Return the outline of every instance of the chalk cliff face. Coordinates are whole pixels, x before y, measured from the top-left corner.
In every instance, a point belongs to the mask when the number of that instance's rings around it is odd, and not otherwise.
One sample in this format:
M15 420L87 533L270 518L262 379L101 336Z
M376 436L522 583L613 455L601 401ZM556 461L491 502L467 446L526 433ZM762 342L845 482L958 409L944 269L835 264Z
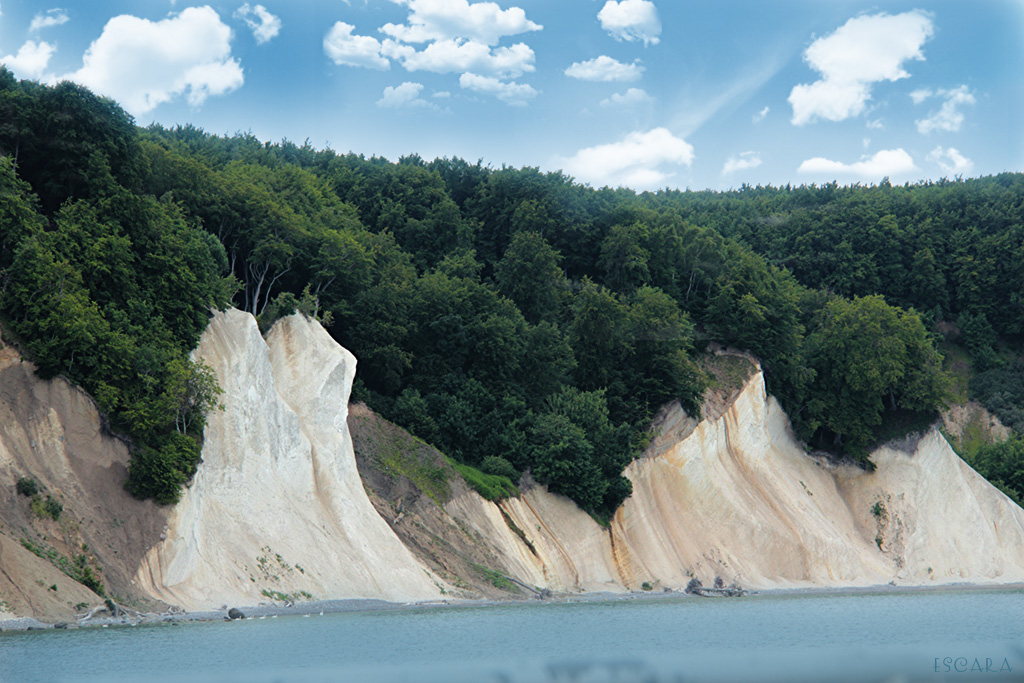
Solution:
M421 554L420 563L370 505L358 475L345 418L356 359L334 342L318 324L297 315L280 321L264 341L249 315L232 310L214 317L196 353L217 371L226 409L210 416L200 471L170 518L167 538L150 551L136 579L156 597L191 609L250 603L283 596L370 597L399 600L439 598L441 588L457 595L458 572L436 555L439 526L460 532L480 548L491 569L534 587L569 592L638 590L644 585L681 589L695 576L708 584L717 577L751 588L937 584L959 582L995 583L1024 581L1024 511L970 469L935 430L903 450L884 448L874 454L874 473L809 457L792 436L786 416L774 399L766 396L762 373L755 373L733 399L697 423L676 409L664 417L665 433L625 471L635 490L605 529L565 498L528 485L520 497L492 503L462 486L434 515L432 537L409 546ZM425 516L409 509L391 516L389 523L425 527ZM396 526L408 543L416 532ZM424 565L439 566L449 569L433 575Z
M264 340L251 315L232 310L215 315L194 354L215 369L225 409L209 415L200 470L175 508L129 498L123 489L128 450L105 432L91 399L62 380L40 381L11 348L0 346L0 612L62 620L101 598L62 574L43 557L52 550L68 558L83 553L111 591L142 604L148 599L195 610L305 598L377 598L396 601L511 595L516 589L501 574L529 587L568 592L682 588L694 577L762 588L1024 582L1024 511L968 467L938 432L873 454L875 473L808 456L792 436L785 413L766 393L761 372L754 373L730 400L711 401L703 421L692 420L676 407L661 415L662 434L625 470L634 491L604 528L567 499L526 481L521 496L496 503L484 500L460 481L440 454L361 408L351 420L348 403L356 362L319 324L297 315L279 321ZM374 454L417 459L432 470L448 468L449 488L425 494ZM29 499L15 493L15 481L28 475L65 507L60 522L31 512ZM348 425L359 426L361 480Z
M968 467L934 429L906 452L884 447L872 455L878 469L873 474L851 466L835 466L806 456L789 431L788 420L775 400L765 396L763 376L758 372L719 420L701 422L692 433L660 456L636 460L626 471L635 491L614 517L611 534L622 560L623 580L630 585L646 580L672 585L686 584L690 571L705 580L716 575L755 587L870 585L894 581L898 584L933 584L966 581L982 583L1014 582L1024 580L1024 511Z
M223 391L224 410L209 415L200 470L170 517L166 539L149 551L136 579L162 600L191 609L217 608L224 604L248 604L288 598L377 598L397 601L438 597L440 584L403 545L370 505L359 479L346 422L349 395L355 371L356 358L336 344L319 324L297 315L279 321L264 342L252 316L236 310L215 314L195 354L213 367Z
M532 585L563 591L638 590L645 582L656 588L681 588L694 576L708 584L717 577L751 588L776 588L897 585L934 585L959 582L988 584L1024 581L1024 511L967 466L936 430L903 450L883 448L872 455L878 469L872 474L853 466L840 466L807 456L791 434L787 418L775 400L766 396L762 374L756 373L721 416L678 430L679 439L672 444L656 439L648 453L625 470L635 489L605 530L567 500L539 487L496 505L469 493L446 504L449 513L478 529L498 550L507 572ZM686 421L670 414L665 423L678 426ZM523 535L509 531L514 524Z

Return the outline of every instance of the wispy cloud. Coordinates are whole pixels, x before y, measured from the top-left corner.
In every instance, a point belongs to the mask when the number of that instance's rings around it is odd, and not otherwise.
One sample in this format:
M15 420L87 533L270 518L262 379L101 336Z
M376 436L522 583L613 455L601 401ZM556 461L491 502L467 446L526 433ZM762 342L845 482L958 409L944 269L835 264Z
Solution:
M639 88L629 88L623 93L616 93L605 99L600 102L600 106L606 108L630 108L652 102L653 98L644 90Z
M637 60L632 63L624 63L608 56L603 55L596 58L582 62L573 63L564 73L573 78L589 81L614 82L626 82L635 81L641 78L644 68Z
M243 21L252 31L259 45L266 43L278 35L282 27L282 22L280 18L272 14L262 5L258 4L254 6L245 3L235 11L235 16Z
M940 145L930 152L926 158L927 160L939 165L945 172L956 175L965 175L970 173L974 167L973 161L963 155L955 148L944 149Z
M485 94L491 95L511 106L524 106L540 93L530 85L513 82L505 82L496 78L470 73L465 73L460 76L459 84L462 88Z
M722 170L722 175L727 175L738 171L756 168L762 164L762 160L756 152L752 151L748 151L737 155L731 156L725 163Z
M962 85L957 88L948 90L939 90L935 92L928 90L919 90L911 93L911 98L915 104L920 104L932 97L944 98L944 102L938 110L931 112L928 117L914 121L919 133L926 135L934 131L940 131L955 132L959 131L965 119L960 107L966 105L972 105L976 103L976 99L968 90L967 85Z
M44 13L40 13L35 15L30 23L29 32L32 33L40 31L41 29L61 25L66 23L70 20L65 9L56 8L48 10Z
M405 82L398 86L389 86L385 88L381 99L376 102L377 107L395 109L424 109L439 110L436 105L418 96L424 87L421 83Z

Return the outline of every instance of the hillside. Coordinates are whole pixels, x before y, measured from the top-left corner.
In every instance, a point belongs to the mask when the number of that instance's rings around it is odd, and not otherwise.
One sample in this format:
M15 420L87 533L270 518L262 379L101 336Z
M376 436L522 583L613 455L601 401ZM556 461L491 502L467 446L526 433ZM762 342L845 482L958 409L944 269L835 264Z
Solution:
M743 356L726 355L705 362L719 379L698 422L671 405L659 417L660 434L625 472L634 492L604 527L568 499L524 477L517 495L494 501L483 498L434 450L360 406L347 406L355 359L329 339L320 325L298 314L280 320L264 339L251 316L236 310L217 314L197 350L224 383L223 408L209 417L200 471L175 508L159 508L105 487L113 478L72 459L52 472L59 459L49 453L44 469L25 434L38 427L40 414L60 415L72 404L79 422L48 421L46 439L75 454L104 439L92 402L75 403L65 381L32 379L29 364L8 364L0 378L10 388L12 369L22 370L22 389L38 397L38 409L14 417L2 432L4 486L13 491L16 477L28 472L63 502L62 527L78 539L106 544L87 557L106 594L91 594L59 571L60 561L37 557L22 546L53 538L54 528L20 499L6 509L0 559L5 604L15 614L65 621L112 596L117 604L161 612L170 604L192 610L337 598L381 598L400 601L481 597L518 598L559 593L682 590L692 578L759 589L895 585L994 584L1024 581L1024 511L968 467L937 431L872 452L875 472L804 452L777 401L765 395L763 372ZM124 517L134 506L163 515ZM70 557L78 547L53 544L57 552Z

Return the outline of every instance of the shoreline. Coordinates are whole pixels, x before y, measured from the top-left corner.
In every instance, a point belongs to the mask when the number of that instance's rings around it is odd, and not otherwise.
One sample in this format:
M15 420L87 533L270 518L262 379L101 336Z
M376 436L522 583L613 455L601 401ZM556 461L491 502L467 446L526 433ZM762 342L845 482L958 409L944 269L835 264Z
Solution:
M548 598L494 599L449 599L412 602L397 602L368 598L350 598L307 601L290 605L265 603L237 607L244 615L243 620L363 612L432 609L459 609L520 604L524 605L676 599L737 599L696 596L677 589L657 591L554 593ZM818 596L988 591L997 592L1024 591L1024 581L998 584L964 582L934 585L900 585L884 584L864 586L790 587L749 590L744 597L807 597ZM45 623L33 617L13 617L0 620L0 633L66 629L124 627L218 621L231 621L227 615L230 608L144 615L140 618L128 617L96 617L75 623L67 622Z

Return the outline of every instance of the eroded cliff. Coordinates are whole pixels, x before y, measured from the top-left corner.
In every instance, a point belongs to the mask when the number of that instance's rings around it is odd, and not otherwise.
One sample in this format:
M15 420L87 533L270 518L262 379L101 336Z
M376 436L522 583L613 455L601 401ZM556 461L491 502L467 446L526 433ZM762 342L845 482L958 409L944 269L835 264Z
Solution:
M605 528L569 501L524 478L520 496L491 503L469 488L437 452L362 407L349 411L348 400L357 361L316 323L297 314L279 321L264 340L251 315L229 310L215 315L195 353L217 372L224 409L209 415L200 469L174 509L133 500L122 489L129 455L123 443L106 434L91 399L62 380L40 381L11 348L0 349L0 544L0 610L58 620L102 599L65 575L45 555L84 556L113 594L139 605L171 604L193 609L317 598L377 598L398 601L561 592L681 589L694 577L759 588L1024 582L1024 512L961 461L938 432L874 453L875 473L809 456L792 436L785 413L766 393L762 374L752 370L737 375L734 392L713 397L699 422L671 405L658 417L662 432L626 471L634 491ZM14 484L26 475L64 506L60 521L35 514ZM421 475L418 484L401 474L398 458L411 458ZM351 433L360 445L359 471Z
M136 580L161 599L191 609L211 609L227 604L254 604L268 600L342 598L376 598L399 601L439 597L441 583L409 552L370 505L358 475L346 422L349 394L355 371L355 357L335 343L320 325L297 314L279 321L264 341L252 316L233 309L214 316L195 354L213 367L223 391L223 409L208 416L201 468L169 518L167 537L148 552Z

